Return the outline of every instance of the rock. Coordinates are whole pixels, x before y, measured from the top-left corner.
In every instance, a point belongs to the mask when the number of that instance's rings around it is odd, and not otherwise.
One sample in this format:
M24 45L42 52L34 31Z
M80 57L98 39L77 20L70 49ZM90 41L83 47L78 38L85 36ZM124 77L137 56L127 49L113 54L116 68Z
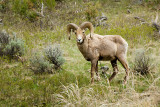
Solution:
M109 69L109 67L107 66L102 66L100 69L104 71L110 70Z
M127 11L128 14L131 13L131 12L128 8Z
M106 22L108 19L104 14L103 12L102 15L98 17L96 17L96 22L97 20L96 25L97 26L106 26L107 25Z

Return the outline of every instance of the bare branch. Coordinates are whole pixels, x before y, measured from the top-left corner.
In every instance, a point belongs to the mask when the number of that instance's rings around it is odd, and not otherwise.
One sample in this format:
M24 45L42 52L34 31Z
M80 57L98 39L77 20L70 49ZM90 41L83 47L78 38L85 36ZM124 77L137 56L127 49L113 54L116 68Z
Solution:
M44 5L42 1L41 13L41 16L44 17L43 10Z

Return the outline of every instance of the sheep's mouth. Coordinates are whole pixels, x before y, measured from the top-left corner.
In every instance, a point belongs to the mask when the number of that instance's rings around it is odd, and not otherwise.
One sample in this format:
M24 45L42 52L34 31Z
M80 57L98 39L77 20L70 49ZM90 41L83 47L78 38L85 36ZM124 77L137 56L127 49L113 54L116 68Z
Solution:
M77 43L82 44L83 43L83 39L79 40L77 40Z

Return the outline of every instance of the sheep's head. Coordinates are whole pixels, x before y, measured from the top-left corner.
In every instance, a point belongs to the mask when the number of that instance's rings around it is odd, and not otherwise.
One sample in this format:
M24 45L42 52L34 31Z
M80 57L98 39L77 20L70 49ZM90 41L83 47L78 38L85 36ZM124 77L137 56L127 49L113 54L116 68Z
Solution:
M82 44L84 40L86 37L85 33L84 33L86 28L88 28L90 31L90 37L92 37L94 30L92 23L88 22L85 22L81 24L79 28L76 24L72 23L68 24L67 27L67 31L69 36L69 40L70 40L70 36L71 30L74 32L75 32L77 40L77 43Z

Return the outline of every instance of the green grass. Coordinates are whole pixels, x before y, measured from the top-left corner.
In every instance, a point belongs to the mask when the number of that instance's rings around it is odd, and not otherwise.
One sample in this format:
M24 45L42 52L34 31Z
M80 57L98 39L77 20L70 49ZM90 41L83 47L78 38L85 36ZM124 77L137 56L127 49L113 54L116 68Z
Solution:
M75 36L73 33L69 42L66 32L66 25L71 22L79 24L86 20L85 12L86 8L86 4L81 1L73 2L73 1L69 3L68 1L60 3L53 12L48 10L45 11L45 16L42 20L44 25L41 30L39 21L32 23L18 16L18 14L14 19L11 12L3 13L4 17L4 26L0 25L0 29L6 29L9 33L16 32L18 37L24 40L27 50L22 58L25 60L24 63L14 60L10 60L6 57L0 57L0 106L81 106L85 107L92 106L96 107L99 106L147 106L160 106L160 96L160 62L160 48L159 39L154 37L154 33L155 29L151 26L152 16L155 18L157 10L155 10L149 6L145 5L139 5L137 4L131 5L132 0L127 1L117 2L100 0L98 3L105 8L99 8L98 12L102 11L108 18L107 23L110 27L104 27L100 26L95 28L95 33L103 35L120 35L127 41L129 45L127 57L128 62L131 69L130 73L130 77L127 84L124 86L122 82L125 75L125 71L119 62L118 64L119 72L112 82L108 84L108 80L103 77L102 76L100 81L95 81L95 84L90 84L90 73L88 72L91 68L91 64L84 59L81 53L80 53L76 44ZM41 52L49 45L53 44L58 43L63 51L63 55L66 61L65 62L61 69L52 74L34 74L29 68L30 63L29 60L34 54L34 52ZM150 76L146 77L133 74L134 60L138 49L145 50L147 55L151 57L153 66ZM107 72L107 77L109 78L113 71L110 62L101 62L101 65L99 62L99 67L106 65L110 68ZM135 19L134 16L142 17L149 24L141 24L141 22ZM127 9L131 10L131 14L127 14ZM153 6L157 9L157 4ZM89 1L94 3L96 1ZM51 22L54 24L47 24Z

